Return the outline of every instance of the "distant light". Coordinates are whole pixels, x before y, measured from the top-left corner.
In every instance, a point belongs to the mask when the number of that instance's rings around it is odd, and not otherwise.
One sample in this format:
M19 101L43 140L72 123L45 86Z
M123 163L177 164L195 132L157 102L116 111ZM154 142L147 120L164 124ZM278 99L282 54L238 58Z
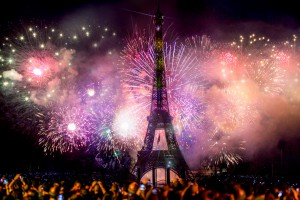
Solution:
M76 124L74 123L69 123L67 128L69 129L67 130L74 131L76 130Z
M36 68L33 70L33 74L38 75L36 76L41 76L42 75L42 71L40 69Z
M89 89L88 88L87 93L89 96L94 96L95 94L95 90L93 89Z

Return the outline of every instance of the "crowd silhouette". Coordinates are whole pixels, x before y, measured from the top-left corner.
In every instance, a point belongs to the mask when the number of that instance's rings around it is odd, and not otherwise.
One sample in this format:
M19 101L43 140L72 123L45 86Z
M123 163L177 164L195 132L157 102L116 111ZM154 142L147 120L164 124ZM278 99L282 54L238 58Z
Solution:
M249 176L230 176L226 175L200 176L192 180L185 180L181 178L176 178L169 184L164 184L160 186L154 186L149 179L146 178L138 182L131 180L116 181L114 180L102 180L98 177L93 175L81 176L77 176L73 174L41 173L32 174L34 173L23 174L19 173L14 175L3 174L1 178L0 191L0 200L5 200L16 199L25 200L29 199L36 200L75 200L79 199L94 200L194 200L198 199L203 200L299 200L300 197L298 180L287 180L283 178L272 178Z

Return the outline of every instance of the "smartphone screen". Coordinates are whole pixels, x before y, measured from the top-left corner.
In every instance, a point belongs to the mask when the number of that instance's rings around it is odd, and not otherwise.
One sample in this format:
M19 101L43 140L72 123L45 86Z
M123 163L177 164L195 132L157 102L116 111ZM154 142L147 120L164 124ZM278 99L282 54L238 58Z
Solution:
M145 185L143 184L140 185L140 190L143 190L141 191L145 190Z
M58 195L58 200L63 200L63 195L61 194Z
M152 189L152 194L157 194L158 190L157 192L157 188L153 188L155 189Z

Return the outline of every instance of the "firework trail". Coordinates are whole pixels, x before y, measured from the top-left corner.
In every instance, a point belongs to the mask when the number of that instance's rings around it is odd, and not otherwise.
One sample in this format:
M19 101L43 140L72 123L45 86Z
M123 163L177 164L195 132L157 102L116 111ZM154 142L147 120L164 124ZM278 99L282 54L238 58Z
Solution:
M209 155L207 159L208 165L212 165L212 167L217 166L221 164L226 164L226 166L235 165L239 164L243 159L242 158L243 153L245 149L244 141L239 138L235 137L231 137L231 136L220 131L214 130L212 134L210 139L208 141L210 145L209 146L206 155Z

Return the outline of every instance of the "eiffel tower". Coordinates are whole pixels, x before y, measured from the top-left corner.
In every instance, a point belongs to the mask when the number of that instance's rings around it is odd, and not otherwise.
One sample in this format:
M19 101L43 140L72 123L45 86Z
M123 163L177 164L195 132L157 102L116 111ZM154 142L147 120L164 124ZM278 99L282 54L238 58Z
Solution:
M148 124L147 130L142 148L137 155L137 161L133 171L136 175L139 182L143 175L152 170L152 181L154 185L156 185L157 175L157 168L164 168L166 173L165 175L166 179L165 179L168 184L170 183L170 171L172 171L181 178L188 179L192 178L189 168L181 152L177 142L174 129L172 123L172 118L169 112L165 70L163 48L164 48L162 27L163 21L163 16L158 7L154 20L155 28L155 36L154 40L156 68L155 67L154 73L151 104L151 109L150 114L147 118L149 123ZM153 150L153 146L156 130L164 130L166 142L167 150Z

